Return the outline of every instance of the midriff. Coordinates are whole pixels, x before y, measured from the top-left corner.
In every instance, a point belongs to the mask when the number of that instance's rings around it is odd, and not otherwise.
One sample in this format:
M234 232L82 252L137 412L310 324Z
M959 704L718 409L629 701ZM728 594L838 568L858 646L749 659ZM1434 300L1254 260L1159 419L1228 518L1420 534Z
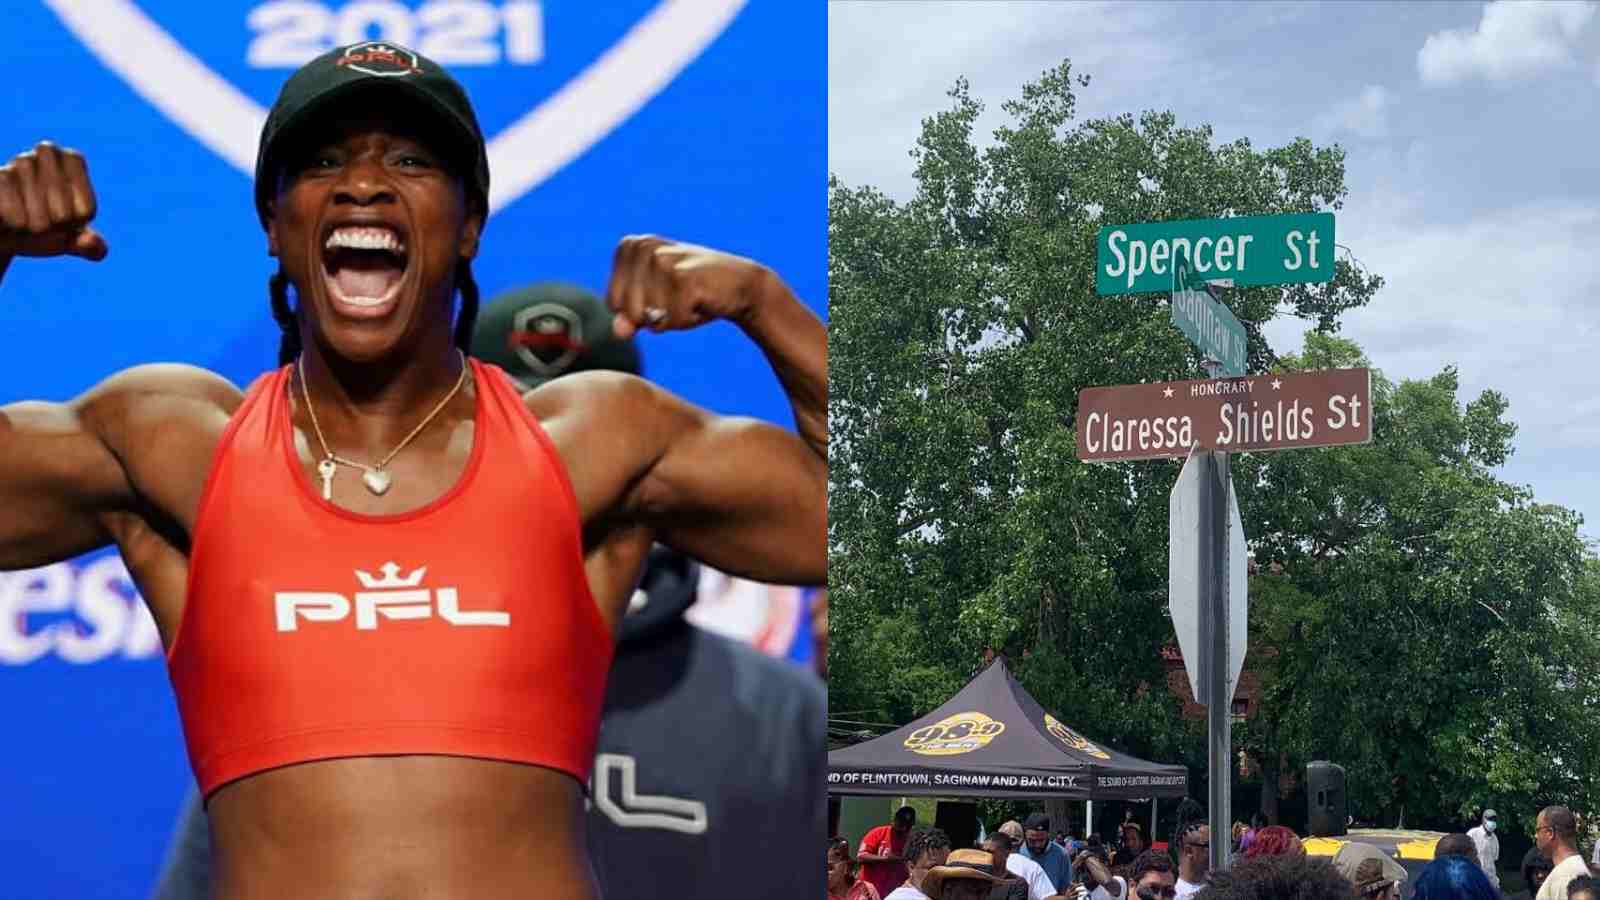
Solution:
M587 861L582 787L569 775L533 765L444 756L383 756L334 759L286 766L243 778L216 790L208 804L215 870L214 895L219 900L483 900L545 898L552 900L600 900Z

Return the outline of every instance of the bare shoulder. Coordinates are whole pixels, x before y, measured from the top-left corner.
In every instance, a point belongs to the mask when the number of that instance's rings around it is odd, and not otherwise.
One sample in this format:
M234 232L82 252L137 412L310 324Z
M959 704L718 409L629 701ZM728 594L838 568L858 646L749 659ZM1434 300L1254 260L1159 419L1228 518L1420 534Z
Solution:
M116 540L127 554L130 538L153 521L191 525L209 457L243 395L215 374L186 365L140 366L112 375L68 403L22 402L0 406L0 542L0 568L28 567L58 561Z
M196 416L213 423L227 420L242 402L243 392L229 381L208 370L184 364L147 364L126 369L107 378L78 398L73 404L80 416L98 426L109 427L169 419L173 416Z
M663 419L691 413L691 406L668 391L638 376L614 371L588 371L565 376L528 391L523 396L524 405L546 426L562 427L569 424L609 423L610 427L647 428Z
M150 364L128 368L105 379L68 405L83 428L98 437L137 481L148 480L155 472L203 470L209 464L210 453L245 396L239 388L215 373L193 366L178 364Z
M217 406L219 410L230 414L242 402L243 392L226 379L206 369L184 364L164 363L135 366L112 375L84 395L82 401L87 403L100 401L123 402L142 398L153 399L178 399L201 402Z

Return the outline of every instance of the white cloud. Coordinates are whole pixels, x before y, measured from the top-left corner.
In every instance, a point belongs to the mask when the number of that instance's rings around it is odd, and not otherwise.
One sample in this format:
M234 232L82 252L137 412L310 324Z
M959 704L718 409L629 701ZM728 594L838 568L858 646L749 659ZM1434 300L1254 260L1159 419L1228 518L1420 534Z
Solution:
M1574 64L1573 44L1596 13L1596 3L1559 0L1496 0L1486 4L1476 29L1448 29L1428 36L1416 57L1421 80L1430 85L1448 85L1479 76L1493 82L1505 82Z
M1349 132L1368 139L1384 137L1388 133L1387 111L1391 104L1390 94L1381 85L1367 85L1359 96L1342 101L1332 109L1317 117L1314 124L1318 130L1329 133L1340 132Z
M1591 299L1600 289L1600 259L1592 251L1591 236L1600 223L1600 208L1575 204L1541 204L1486 214L1456 225L1402 225L1352 209L1340 217L1339 237L1369 269L1383 275L1387 283L1371 305L1347 314L1342 332L1362 345L1377 365L1393 378L1427 378L1447 365L1459 366L1464 399L1488 387L1502 391L1512 403L1510 417L1519 424L1518 443L1548 451L1588 451L1600 450L1600 430L1574 406L1593 396L1592 355L1600 330L1589 311ZM1267 326L1269 341L1280 351L1297 349L1306 323L1280 318Z
M968 78L973 95L985 101L985 110L974 129L982 147L995 127L1010 121L999 103L1018 96L1023 85L1070 58L1074 73L1092 75L1092 87L1077 91L1081 101L1106 103L1106 94L1120 90L1148 93L1148 82L1181 63L1189 84L1207 85L1215 70L1172 36L1177 6L1112 3L988 3L834 2L829 5L829 169L852 185L871 184L902 200L914 193L913 166L907 154L920 132L922 119L951 105L945 94L959 76ZM1138 108L1132 100L1116 103L1116 109Z

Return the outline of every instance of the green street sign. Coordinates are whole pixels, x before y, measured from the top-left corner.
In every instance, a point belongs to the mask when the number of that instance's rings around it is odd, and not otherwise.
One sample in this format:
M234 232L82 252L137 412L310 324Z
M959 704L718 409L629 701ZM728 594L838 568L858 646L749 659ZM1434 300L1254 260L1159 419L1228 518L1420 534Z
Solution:
M1181 247L1173 261L1173 276L1171 286L1171 321L1205 355L1220 362L1224 374L1232 378L1245 375L1247 341L1245 329L1227 307L1212 297L1199 273L1191 268Z
M1173 287L1172 264L1179 252L1189 259L1201 279L1230 280L1237 286L1328 282L1334 275L1334 214L1312 213L1144 223L1102 227L1097 238L1096 291L1101 295L1168 291Z

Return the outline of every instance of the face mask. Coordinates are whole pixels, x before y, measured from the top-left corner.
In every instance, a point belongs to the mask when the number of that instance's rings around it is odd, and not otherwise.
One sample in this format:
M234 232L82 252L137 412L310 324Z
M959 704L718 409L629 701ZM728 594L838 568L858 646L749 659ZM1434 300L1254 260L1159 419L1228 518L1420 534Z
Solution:
M1496 830L1497 824L1496 820L1485 820L1485 828L1488 833L1492 833Z

